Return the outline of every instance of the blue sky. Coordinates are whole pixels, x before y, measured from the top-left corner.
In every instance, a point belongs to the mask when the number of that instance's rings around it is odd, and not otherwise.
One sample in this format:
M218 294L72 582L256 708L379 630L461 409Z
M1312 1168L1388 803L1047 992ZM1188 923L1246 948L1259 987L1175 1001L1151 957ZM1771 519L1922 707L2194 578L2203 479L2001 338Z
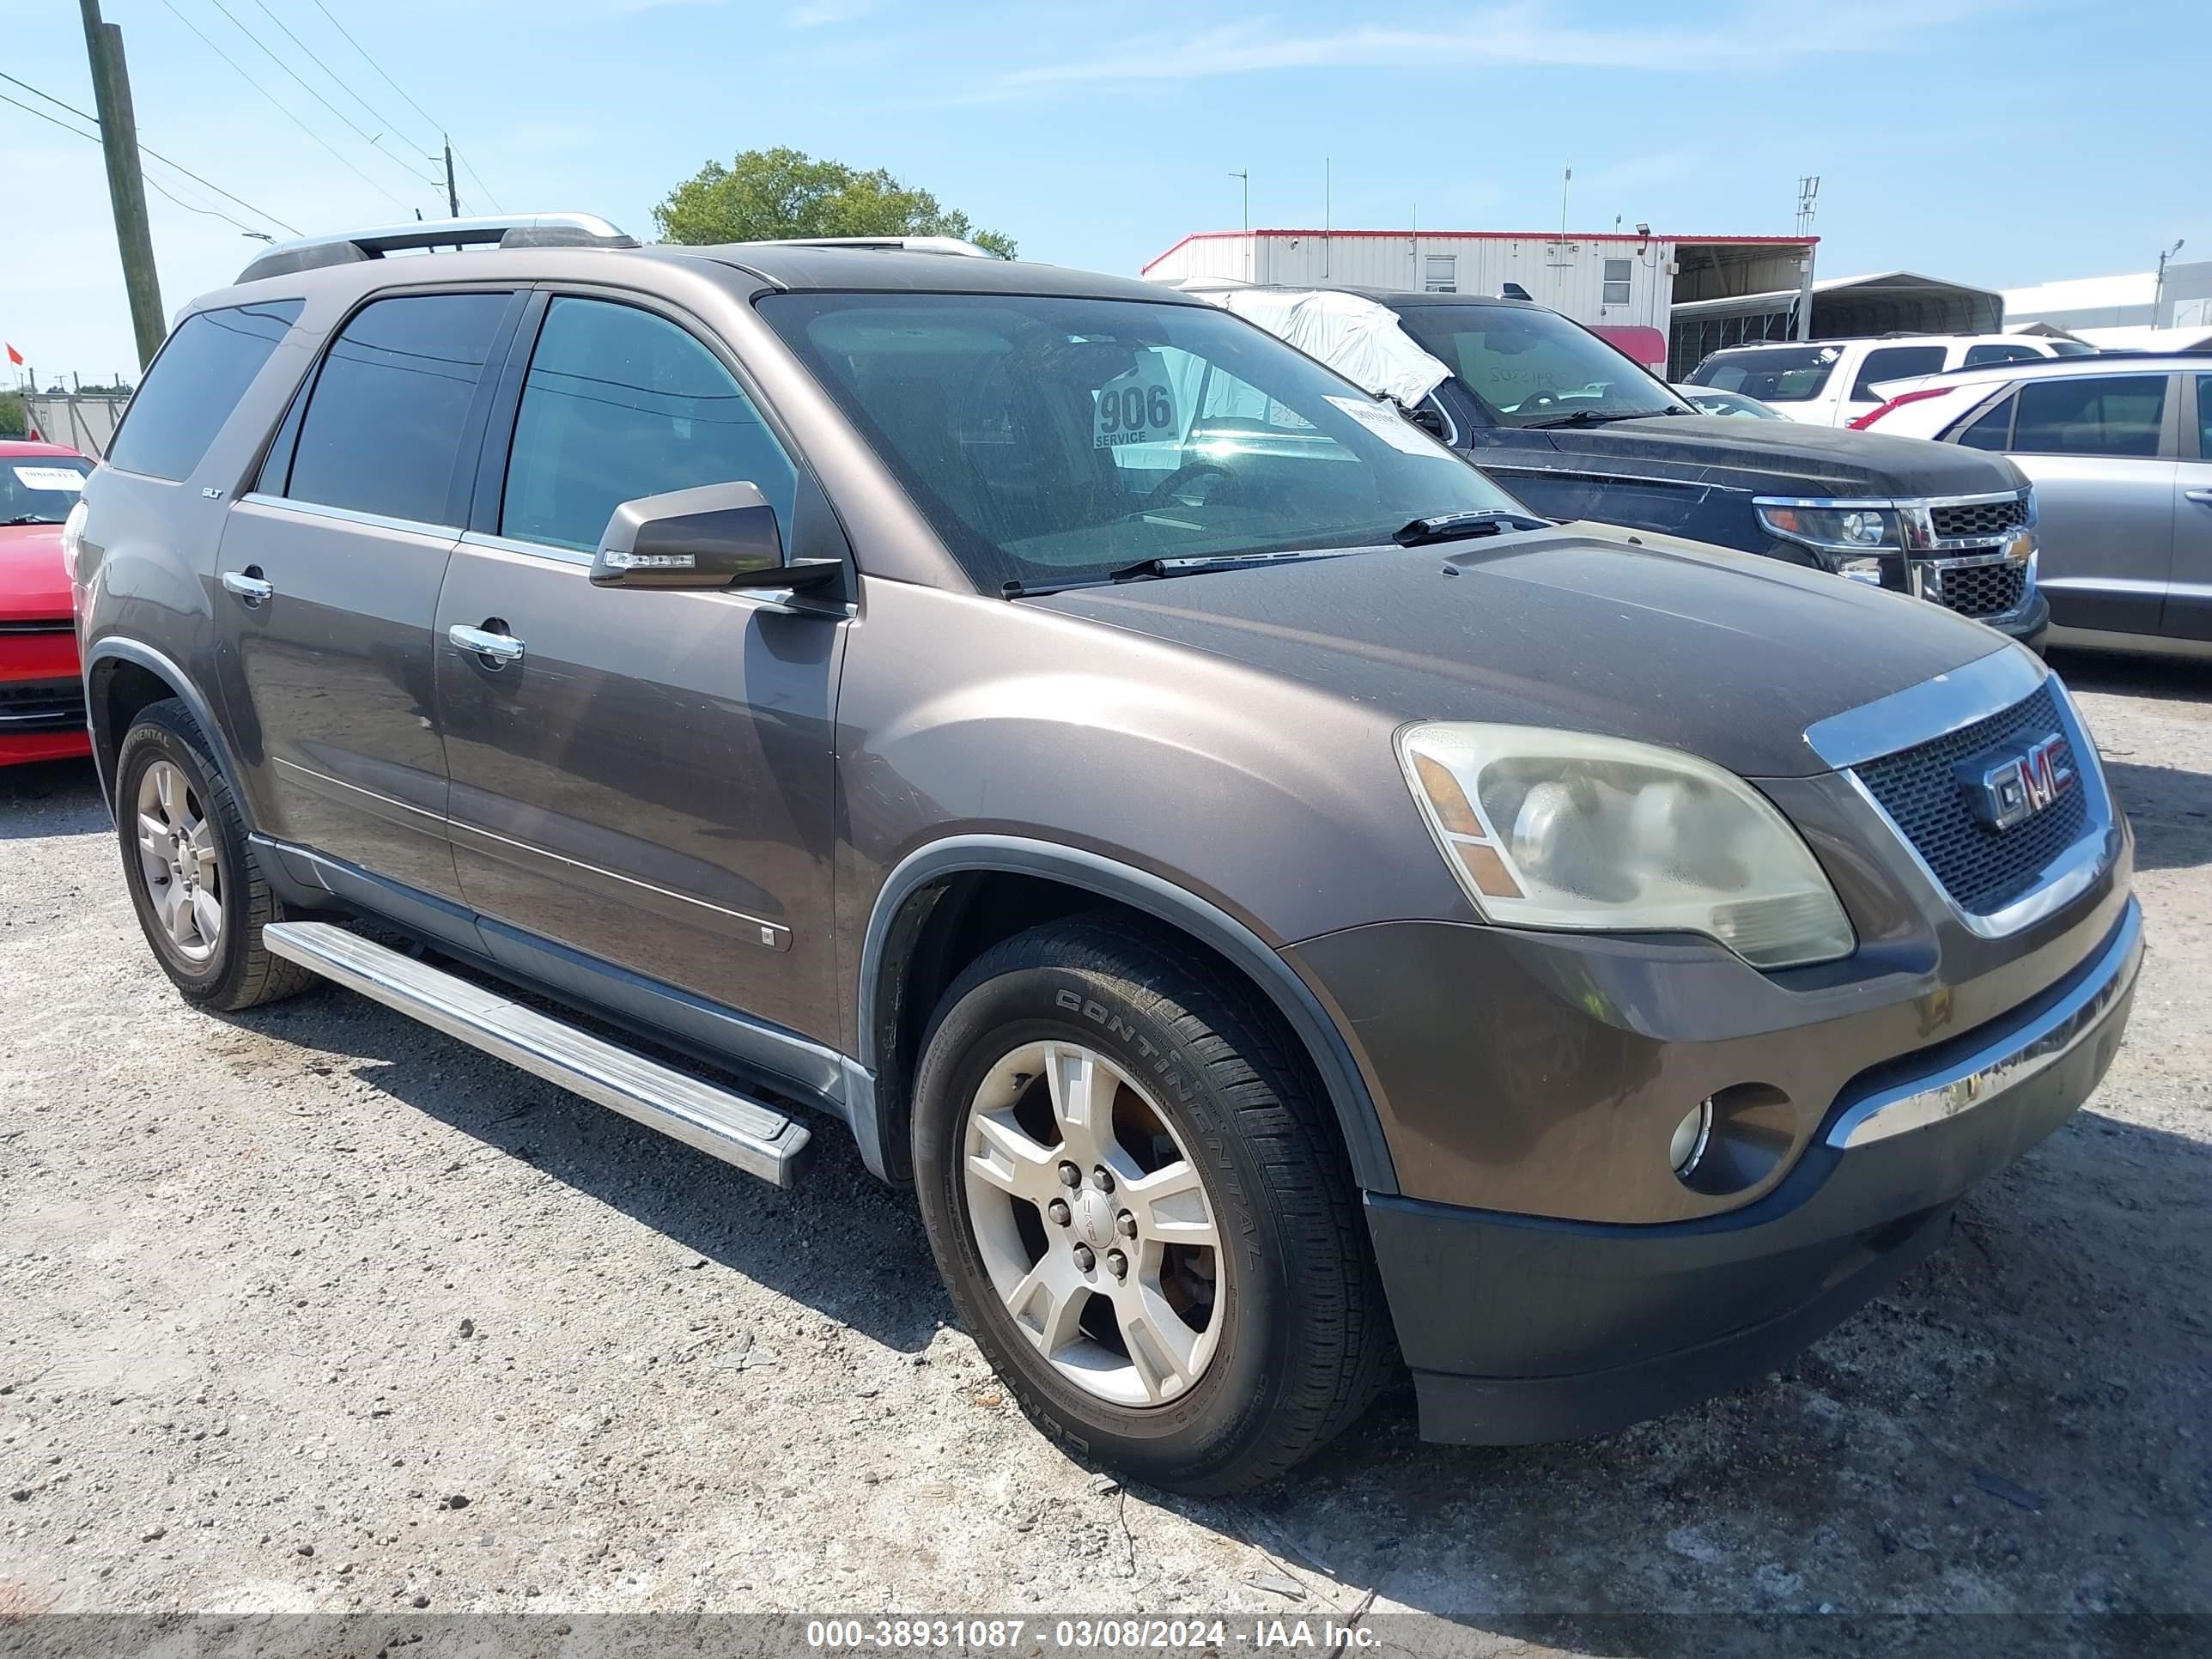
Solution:
M437 208L424 149L444 122L478 177L461 176L465 209L584 207L649 236L651 205L707 159L778 143L891 171L1018 240L1026 257L1130 273L1189 230L1236 227L1245 167L1255 225L1318 224L1328 157L1338 227L1422 226L1530 229L1558 223L1561 168L1571 165L1576 228L1647 221L1663 232L1772 233L1791 229L1796 176L1820 173L1822 275L1903 267L1997 287L2146 269L2177 236L2212 258L2212 187L2206 179L2203 0L2116 0L2098 5L1942 0L1681 0L1680 3L1258 3L904 4L894 0L321 0L406 93L379 78L312 0L106 0L130 54L142 141L254 205L252 212L156 166L149 173L186 201L283 234L386 222ZM39 367L95 377L134 366L98 148L0 103L0 331ZM93 106L76 8L61 0L0 0L0 70L84 110ZM151 210L167 307L230 279L253 246L234 225L155 196ZM289 118L194 35L187 20L270 92ZM347 118L317 100L254 43L257 37ZM276 20L337 73L337 86ZM0 95L52 108L3 81Z

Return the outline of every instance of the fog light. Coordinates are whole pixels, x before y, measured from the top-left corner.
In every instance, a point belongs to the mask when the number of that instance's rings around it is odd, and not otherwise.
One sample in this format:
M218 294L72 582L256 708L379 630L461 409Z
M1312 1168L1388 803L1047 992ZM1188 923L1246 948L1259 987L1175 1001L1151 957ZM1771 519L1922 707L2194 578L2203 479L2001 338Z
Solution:
M1686 1114L1674 1131L1669 1147L1670 1162L1675 1175L1686 1178L1702 1158L1709 1145L1713 1121L1712 1102L1709 1097Z

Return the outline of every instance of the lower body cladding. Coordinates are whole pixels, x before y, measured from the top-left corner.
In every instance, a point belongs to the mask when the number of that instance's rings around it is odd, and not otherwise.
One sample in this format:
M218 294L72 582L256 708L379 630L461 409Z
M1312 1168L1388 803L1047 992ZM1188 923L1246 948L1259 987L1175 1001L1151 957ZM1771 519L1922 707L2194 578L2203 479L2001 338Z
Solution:
M1753 1091L1738 1115L1747 1134L1719 1177L1756 1194L1738 1206L1677 1220L1634 1224L1541 1217L1398 1195L1369 1194L1365 1212L1401 1349L1415 1376L1425 1438L1468 1443L1531 1443L1606 1433L1735 1387L1772 1370L1892 1284L1942 1243L1956 1202L1972 1184L2012 1163L2061 1125L2096 1086L2119 1048L2142 954L2139 908L2118 892L2063 935L2095 927L2094 941L2061 978L2007 1013L1860 1073L1833 1092L1808 1133L1790 1137L1772 1103L1781 1091ZM1671 1142L1724 1152L1729 1104L1721 1097L1709 1128ZM1472 1114L1480 1084L1470 1074L1462 1097ZM1402 1186L1410 1159L1397 1149Z

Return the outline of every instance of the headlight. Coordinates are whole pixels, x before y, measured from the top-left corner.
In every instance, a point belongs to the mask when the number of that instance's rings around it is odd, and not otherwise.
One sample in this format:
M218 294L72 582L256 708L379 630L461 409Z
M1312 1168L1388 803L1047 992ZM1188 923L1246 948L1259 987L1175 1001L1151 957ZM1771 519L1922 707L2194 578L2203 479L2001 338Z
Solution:
M1901 550L1899 518L1895 509L1883 504L1811 507L1778 501L1758 501L1753 504L1761 525L1772 535L1817 548L1848 552L1878 549Z
M84 525L88 516L88 506L81 497L70 508L65 519L60 538L61 556L65 571L73 583L77 580L76 566Z
M1398 738L1401 765L1430 827L1470 899L1487 920L1541 927L1613 932L1692 932L1712 938L1763 969L1837 959L1853 950L1856 938L1829 882L1801 837L1771 804L1735 775L1679 750L1587 734L1504 725L1436 722L1409 726Z

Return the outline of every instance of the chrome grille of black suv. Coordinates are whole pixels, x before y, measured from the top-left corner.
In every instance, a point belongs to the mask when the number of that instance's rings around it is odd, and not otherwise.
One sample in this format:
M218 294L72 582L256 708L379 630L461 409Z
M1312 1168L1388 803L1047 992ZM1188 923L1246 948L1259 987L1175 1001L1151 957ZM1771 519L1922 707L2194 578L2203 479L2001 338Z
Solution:
M2007 614L2021 605L2026 588L2026 566L2008 560L2000 563L1948 568L1941 571L1940 600L1943 605L1969 617L1986 617Z
M1955 902L1970 914L1986 915L2025 895L2051 861L2082 836L2087 823L2087 790L2069 743L2063 751L2067 764L2077 766L2076 781L2053 805L2008 830L1994 830L1976 817L1954 772L1960 762L2010 740L2033 741L2064 731L2057 718L2054 698L2047 683L2030 696L1993 716L1912 749L1858 765L1854 773L1904 834Z
M1929 511L1935 536L1948 540L2000 538L2027 525L2028 514L2025 501L2017 498L2007 501L1932 506Z

